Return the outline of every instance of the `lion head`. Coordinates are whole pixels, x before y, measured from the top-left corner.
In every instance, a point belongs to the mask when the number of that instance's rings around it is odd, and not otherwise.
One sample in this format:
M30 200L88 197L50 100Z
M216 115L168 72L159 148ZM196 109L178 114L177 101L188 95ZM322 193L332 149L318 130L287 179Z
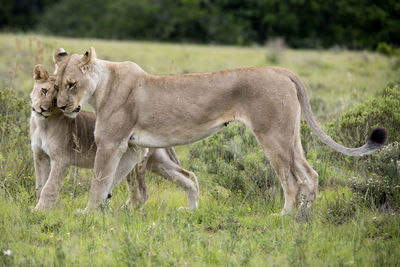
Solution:
M57 102L57 106L63 111L66 116L74 118L81 109L81 105L85 103L96 88L98 75L93 70L96 63L96 54L94 48L91 47L84 55L73 54L69 56L64 49L60 48L56 51L53 58L56 65L56 80L55 87L58 91Z
M46 118L53 114L57 109L56 103L57 99L57 92L54 87L55 81L55 76L49 76L43 65L39 64L34 67L33 78L34 76L34 82L33 89L30 95L32 104L32 110L38 114Z

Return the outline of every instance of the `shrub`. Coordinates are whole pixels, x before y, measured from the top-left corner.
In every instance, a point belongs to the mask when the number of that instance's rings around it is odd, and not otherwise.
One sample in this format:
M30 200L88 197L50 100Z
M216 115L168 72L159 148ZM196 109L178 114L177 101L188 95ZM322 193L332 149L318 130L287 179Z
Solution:
M380 42L377 47L377 51L382 54L387 55L391 55L392 53L393 47L388 44L384 42Z
M394 84L390 84L380 93L376 96L369 99L363 103L356 106L343 113L339 118L339 119L331 121L328 125L335 140L339 141L346 145L359 146L364 144L372 130L374 128L379 126L387 129L389 134L388 142L400 141L400 86L395 82Z
M400 55L400 48L395 48L388 44L384 42L380 42L377 47L377 51L382 54L389 56L396 55Z
M373 128L380 126L388 130L388 145L384 148L366 157L361 162L354 158L347 158L347 162L358 162L359 168L364 177L363 179L351 178L348 183L350 189L369 205L373 207L380 207L399 209L399 170L400 150L399 146L400 136L400 87L396 82L385 87L382 92L362 103L346 111L339 119L331 121L328 125L333 138L346 145L357 146L364 144Z
M391 184L396 183L400 184L400 145L397 141L390 144L383 148L377 153L372 154L371 156L367 158L366 163L367 169L372 172L388 178Z
M370 172L370 177L366 180L359 180L355 178L351 178L349 182L349 186L352 191L359 196L360 199L365 201L368 206L372 206L373 208L398 209L400 208L400 145L398 142L394 142L367 158L365 164L366 169Z
M218 134L212 136L206 139L191 145L191 149L190 154L191 158L189 163L191 169L205 171L211 177L211 181L243 197L252 197L256 196L268 199L276 190L275 186L279 186L279 181L264 155L263 151L252 134L244 125L232 124Z

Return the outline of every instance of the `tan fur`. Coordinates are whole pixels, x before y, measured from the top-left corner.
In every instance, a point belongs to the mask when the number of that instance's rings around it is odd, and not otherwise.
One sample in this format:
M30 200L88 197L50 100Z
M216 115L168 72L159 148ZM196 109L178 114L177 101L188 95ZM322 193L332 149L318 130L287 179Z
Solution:
M286 69L275 67L267 67L227 70L210 73L158 76L150 75L133 62L113 62L97 59L93 47L83 55L72 54L55 61L58 67L56 84L59 88L58 106L63 108L66 115L75 116L79 106L87 101L95 108L97 116L95 137L98 148L95 161L95 181L92 185L90 198L86 211L96 208L106 195L106 190L111 182L121 156L130 143L148 147L164 147L192 143L215 133L222 129L227 122L239 121L245 124L254 134L281 180L285 196L283 214L291 210L300 202L310 207L318 191L318 175L306 161L300 140L300 115L302 109L313 131L326 143L342 153L356 155L369 153L378 147L365 146L355 149L346 148L334 142L318 127L313 117L304 85L296 75Z
M36 65L34 72L34 87L31 94L32 104L32 111L30 123L31 144L34 156L34 162L36 178L36 197L38 201L36 209L40 210L47 209L52 207L59 193L62 181L69 166L75 166L83 168L93 168L96 151L96 145L94 141L95 114L83 111L74 119L68 118L56 107L56 100L57 92L54 88L55 78L48 75L42 65ZM197 207L198 191L197 178L193 173L185 170L176 161L176 153L173 148L161 149L153 149L147 154L145 149L138 148L134 145L130 145L122 157L116 172L112 185L107 190L108 194L128 174L128 184L130 188L130 199L127 204L143 204L148 198L147 188L144 179L144 173L146 169L160 175L182 187L188 194L189 209ZM143 154L144 158L139 167L140 171L135 170L131 171Z

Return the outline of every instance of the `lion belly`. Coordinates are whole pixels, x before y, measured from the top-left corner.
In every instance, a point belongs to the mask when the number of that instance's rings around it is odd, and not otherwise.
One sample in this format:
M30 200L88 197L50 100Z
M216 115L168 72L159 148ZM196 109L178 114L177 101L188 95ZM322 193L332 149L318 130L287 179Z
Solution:
M226 126L228 124L225 122L214 122L207 125L197 126L195 130L192 128L185 128L183 127L179 129L175 128L173 132L168 133L164 131L150 131L142 129L135 128L130 138L129 143L145 147L168 147L178 145L183 145L192 143L203 139L216 133Z

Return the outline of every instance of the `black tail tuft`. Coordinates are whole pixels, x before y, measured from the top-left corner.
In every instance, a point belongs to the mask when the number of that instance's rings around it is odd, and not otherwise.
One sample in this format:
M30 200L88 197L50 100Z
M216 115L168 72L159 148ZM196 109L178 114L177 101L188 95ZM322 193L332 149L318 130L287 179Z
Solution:
M369 142L379 145L382 145L386 143L387 139L387 131L385 128L381 128L379 127L374 129L369 139Z

